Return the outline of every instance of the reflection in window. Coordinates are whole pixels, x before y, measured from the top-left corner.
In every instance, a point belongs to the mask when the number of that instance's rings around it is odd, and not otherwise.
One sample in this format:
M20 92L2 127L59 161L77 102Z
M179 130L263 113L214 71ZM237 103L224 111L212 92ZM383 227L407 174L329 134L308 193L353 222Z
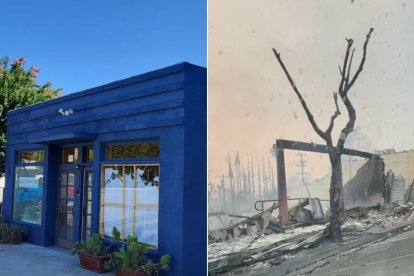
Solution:
M108 160L113 159L123 159L136 158L155 157L159 157L160 153L160 147L159 143L141 143L139 144L125 144L111 145L107 145L106 150L107 158Z
M77 163L78 157L78 148L74 147L76 148L62 148L62 155L61 153L62 159L62 164L68 164Z
M41 224L42 199L43 187L43 166L22 166L16 167L15 174L16 174L15 181L14 199L13 220L21 221L36 224Z
M111 235L113 226L117 227L120 231L123 239L130 234L135 233L139 241L156 247L158 244L158 219L159 197L159 165L150 164L152 165L119 165L111 166L103 165L102 172L104 177L101 192L101 223L100 232L107 236Z
M38 151L20 151L19 154L19 163L40 163L44 162L44 151L42 150Z
M85 162L88 163L92 163L93 161L93 148L90 146L89 146L85 148Z

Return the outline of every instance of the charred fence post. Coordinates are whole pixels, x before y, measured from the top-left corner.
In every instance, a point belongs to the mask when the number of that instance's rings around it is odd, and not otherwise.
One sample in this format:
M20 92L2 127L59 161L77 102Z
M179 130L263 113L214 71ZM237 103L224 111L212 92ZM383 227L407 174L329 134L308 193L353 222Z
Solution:
M279 213L281 217L281 221L282 225L284 225L288 223L288 212L287 197L286 176L285 169L284 152L283 148L278 147L280 146L279 145L278 140L274 146L276 153L277 165L277 169L278 191L278 197L280 205L279 212Z

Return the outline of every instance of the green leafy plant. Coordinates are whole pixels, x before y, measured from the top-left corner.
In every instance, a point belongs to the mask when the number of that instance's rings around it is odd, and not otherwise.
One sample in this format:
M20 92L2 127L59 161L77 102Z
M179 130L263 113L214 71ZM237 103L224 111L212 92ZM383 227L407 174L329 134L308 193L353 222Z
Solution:
M16 225L3 222L2 223L0 219L0 242L5 243L12 243L16 244L21 242L22 238L28 234L28 229L25 227L18 226Z
M8 231L9 237L9 243L15 244L20 243L21 243L22 239L22 238L28 234L28 229L24 227L21 227L16 225L10 224L9 227Z
M168 271L171 259L170 255L166 254L161 257L160 263L155 263L150 260L146 255L149 251L149 247L145 244L138 242L136 234L128 235L126 241L128 246L122 245L117 251L112 254L109 261L105 263L105 268L112 270L117 266L122 272L126 272L128 270L138 271L142 272L147 275L151 275L160 271ZM113 230L118 231L114 226Z
M5 243L7 243L9 240L9 224L2 222L4 223L0 223L0 242Z
M110 251L114 242L118 241L120 238L120 232L118 231L113 232L113 239L112 237L111 242L109 245L105 246L102 236L99 234L94 234L90 237L87 239L83 241L79 241L74 244L71 250L71 254L75 254L79 252L80 252L95 256L103 256L107 255Z
M9 232L10 234L21 235L23 237L28 234L28 229L25 227L18 226L13 224L10 224L9 228Z

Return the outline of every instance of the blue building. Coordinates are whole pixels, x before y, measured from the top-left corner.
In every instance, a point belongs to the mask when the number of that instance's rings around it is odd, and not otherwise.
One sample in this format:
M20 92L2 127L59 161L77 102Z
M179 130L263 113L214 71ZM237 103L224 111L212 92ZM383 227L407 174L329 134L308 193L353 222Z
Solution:
M169 253L172 257L171 269L168 275L203 275L206 271L206 177L206 128L206 107L207 103L206 78L206 69L185 62L165 68L12 111L8 115L6 185L4 193L3 214L6 220L16 224L25 226L30 230L26 241L43 246L58 246L68 248L75 242L98 232L110 238L112 226L116 226L124 237L135 232L140 241L150 245L155 256Z

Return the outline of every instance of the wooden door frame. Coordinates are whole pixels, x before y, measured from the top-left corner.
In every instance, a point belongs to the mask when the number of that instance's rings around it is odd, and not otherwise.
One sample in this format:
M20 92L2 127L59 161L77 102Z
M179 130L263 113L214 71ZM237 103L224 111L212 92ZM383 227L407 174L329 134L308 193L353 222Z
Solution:
M80 185L82 189L82 195L81 193L82 199L82 206L80 206L81 210L81 219L80 223L81 229L81 239L84 240L86 236L86 232L87 214L87 210L88 190L87 192L88 185L86 185L86 178L87 172L91 173L92 175L92 180L90 184L92 185L93 181L93 170L92 166L83 166L82 171L81 169L82 175L82 182ZM92 205L92 195L90 199ZM93 195L93 188L91 192ZM92 217L91 219L92 222ZM91 215L92 216L92 212Z
M77 174L77 170L75 169L59 169L58 172L57 190L56 205L56 213L55 236L55 245L59 247L68 248L70 248L75 240L75 236L74 234L75 230L76 210L76 196L77 182L78 180L76 176ZM72 241L71 241L64 239L60 239L59 236L59 219L60 211L59 213L60 203L61 181L61 176L62 172L67 174L72 173L74 174L74 194L73 203L74 205L72 211ZM67 215L67 210L66 213Z

